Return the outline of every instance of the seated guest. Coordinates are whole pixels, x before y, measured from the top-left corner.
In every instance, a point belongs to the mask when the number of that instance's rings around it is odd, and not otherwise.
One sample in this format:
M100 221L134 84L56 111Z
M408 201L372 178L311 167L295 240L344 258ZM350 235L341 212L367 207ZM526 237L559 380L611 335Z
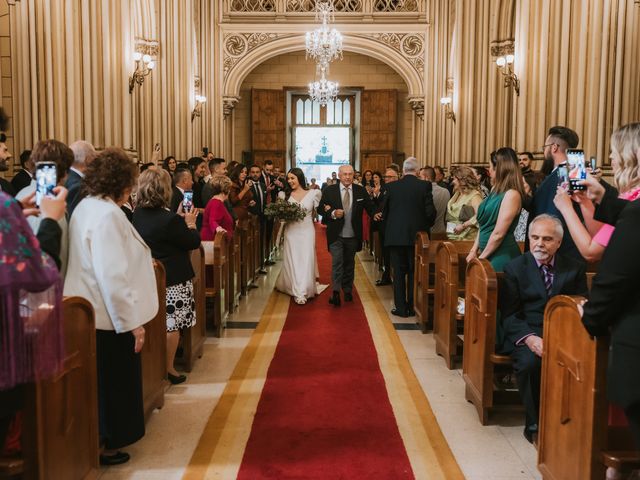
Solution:
M25 150L20 155L21 170L15 175L11 181L11 184L15 191L18 192L29 185L33 181L35 170L35 165L31 158L31 150Z
M164 159L162 166L162 168L166 170L171 176L173 179L173 176L176 170L177 166L177 162L174 156L169 156Z
M181 330L192 327L196 323L194 294L192 280L195 275L190 259L190 251L200 247L200 236L196 227L197 213L195 207L184 213L184 218L168 210L172 192L170 175L165 170L149 170L141 173L138 185L137 204L133 217L133 225L151 249L152 256L164 264L166 275L167 368L169 381L173 384L183 383L187 378L175 371L174 362Z
M81 192L82 181L87 162L95 155L95 148L89 142L83 141L76 141L69 146L74 156L74 161L70 169L65 185L69 192L68 199L68 211L71 216L73 211L82 197Z
M531 222L529 230L530 251L516 258L507 264L504 269L504 281L501 287L501 315L504 332L504 339L501 350L512 357L520 395L525 406L526 416L524 435L531 443L537 433L540 396L541 360L543 349L543 320L545 307L549 299L555 295L587 295L586 269L583 263L557 253L562 241L563 233L562 224L558 218L542 213Z
M213 241L217 232L226 232L230 238L233 234L234 226L234 221L225 205L231 188L231 180L225 176L213 176L210 182L212 187L213 197L206 206L203 218L203 224L201 232L201 239L204 241Z
M447 211L447 206L450 199L450 195L449 190L440 186L435 180L435 170L431 167L425 167L420 170L421 174L424 172L425 180L432 184L432 190L433 200L436 211L436 218L432 228L431 229L431 234L438 233L445 233L446 229L445 218Z
M84 186L87 195L77 206L70 224L70 259L64 289L64 295L85 297L92 305L95 313L100 441L105 447L100 459L102 465L114 465L129 461L129 454L117 450L138 440L145 434L140 351L144 345L145 333L144 324L153 319L158 310L158 298L151 251L120 208L128 199L137 179L138 168L122 149L109 148L100 152L87 167Z
M176 170L173 176L174 185L172 191L172 195L170 209L174 213L178 211L181 204L184 198L184 191L191 191L193 187L193 179L191 171L188 169L181 168Z
M236 164L229 177L232 182L231 189L229 193L229 200L238 219L241 220L248 218L249 208L253 207L256 203L251 192L252 180L247 178L248 176L247 167L241 164Z
M478 178L472 168L464 166L455 168L452 172L451 177L453 189L453 195L447 205L446 221L448 226L447 231L447 238L454 241L463 240L474 240L477 234L478 228L478 224L476 216L478 209L483 199Z

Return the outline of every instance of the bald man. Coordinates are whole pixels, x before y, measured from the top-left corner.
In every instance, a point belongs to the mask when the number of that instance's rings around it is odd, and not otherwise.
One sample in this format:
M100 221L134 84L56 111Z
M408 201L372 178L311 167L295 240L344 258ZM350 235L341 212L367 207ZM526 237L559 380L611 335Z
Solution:
M354 168L350 165L342 165L339 169L338 175L339 183L327 186L323 192L318 210L322 215L322 223L327 226L327 236L328 248L332 257L332 283L333 293L329 302L338 308L341 303L340 290L344 291L344 301L352 301L352 294L355 264L355 254L362 249L362 222L363 210L373 217L375 213L375 206L365 188L360 185L354 184Z

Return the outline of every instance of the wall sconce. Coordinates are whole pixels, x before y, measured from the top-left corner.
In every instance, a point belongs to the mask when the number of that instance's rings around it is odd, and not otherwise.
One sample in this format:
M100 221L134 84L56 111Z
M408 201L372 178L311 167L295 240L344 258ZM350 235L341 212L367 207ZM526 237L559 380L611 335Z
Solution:
M201 110L202 106L206 101L207 100L205 96L197 95L195 97L196 103L191 115L191 121L193 122L196 117L200 117L201 115Z
M500 72L504 77L504 87L513 87L517 96L519 96L520 92L520 80L514 72L512 68L515 58L513 54L509 54L505 56L501 56L496 59L496 65L500 68Z
M136 84L140 85L144 82L144 78L149 75L155 66L155 63L150 55L139 52L134 52L133 57L136 67L132 75L129 79L129 93L132 93Z
M456 120L456 116L451 107L452 99L451 97L442 97L440 100L441 105L444 107L445 111L445 118L447 119L451 119L455 124Z

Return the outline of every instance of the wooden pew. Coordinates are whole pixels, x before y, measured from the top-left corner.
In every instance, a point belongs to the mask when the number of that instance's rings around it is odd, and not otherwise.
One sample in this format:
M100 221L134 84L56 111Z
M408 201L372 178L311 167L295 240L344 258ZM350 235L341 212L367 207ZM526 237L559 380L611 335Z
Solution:
M416 236L415 251L414 280L414 308L416 312L417 322L420 326L423 333L425 333L432 327L433 315L431 305L433 301L434 290L434 266L436 250L440 242L446 239L446 234L435 234L431 240L427 232L418 232Z
M181 339L182 347L182 355L179 360L187 372L191 372L196 359L202 357L204 344L206 337L206 313L205 282L205 256L202 244L199 248L191 252L191 262L196 276L192 279L195 303L196 323L193 327L183 330Z
M582 297L556 296L546 306L544 321L544 351L542 363L541 402L540 408L538 466L545 479L583 479L587 480L604 479L607 466L622 471L640 467L640 455L634 451L634 446L627 428L607 426L606 374L608 359L608 338L592 339L583 327L578 307Z
M509 356L495 354L497 304L499 275L494 271L489 261L474 259L467 266L465 284L465 305L463 363L463 378L465 382L465 398L475 405L482 425L487 425L489 418L489 413L497 408L512 407L522 408L517 390L501 390L494 387L494 372L497 367L510 372L512 363Z
M458 335L460 322L465 318L457 313L458 297L464 294L464 281L466 266L466 257L475 242L469 241L448 242L444 241L439 244L436 250L435 269L435 285L433 322L433 330L436 347L436 353L444 358L448 368L452 369L454 365L454 358L462 354L462 336Z
M96 338L93 308L85 299L78 297L66 297L63 301L64 341L66 354L62 371L52 379L29 385L26 389L26 404L23 417L22 445L23 453L22 477L26 480L63 479L84 479L97 478L99 466L97 378L96 367Z
M228 289L229 293L227 298L228 302L228 309L230 313L233 312L238 304L239 298L241 294L240 289L240 241L241 243L240 232L235 231L232 240L228 244L228 252L227 256L228 268Z
M145 341L141 353L143 385L143 397L145 421L149 419L154 409L163 407L167 374L166 355L166 287L165 270L161 263L154 260L154 267L159 307L157 315L145 325Z
M259 275L258 273L262 266L261 263L261 252L264 248L260 234L260 218L256 215L251 215L251 223L250 227L254 237L253 244L252 269L251 268L252 276L252 281L255 282Z
M239 221L236 231L240 240L239 251L239 289L241 295L246 295L251 278L251 274L250 272L251 266L252 236L249 227L249 219Z
M210 305L206 312L212 314L207 317L208 326L213 329L215 337L220 337L229 312L229 291L228 284L230 276L229 273L229 244L227 235L224 233L216 233L215 241L203 242L205 254L205 296Z

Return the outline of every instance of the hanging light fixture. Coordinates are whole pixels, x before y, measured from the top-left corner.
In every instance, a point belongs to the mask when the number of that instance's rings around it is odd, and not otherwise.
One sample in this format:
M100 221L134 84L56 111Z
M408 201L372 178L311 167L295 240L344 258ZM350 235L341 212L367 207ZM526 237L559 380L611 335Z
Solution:
M333 60L342 59L342 35L335 29L328 26L333 17L334 7L332 1L318 1L316 4L316 21L321 21L321 27L312 32L307 32L305 40L307 59L311 58L318 63L320 69L324 68L326 71L329 65Z
M320 80L309 83L309 90L308 94L313 102L318 102L322 106L326 106L328 102L335 101L339 90L337 82L328 81L326 78L324 69L322 69Z

